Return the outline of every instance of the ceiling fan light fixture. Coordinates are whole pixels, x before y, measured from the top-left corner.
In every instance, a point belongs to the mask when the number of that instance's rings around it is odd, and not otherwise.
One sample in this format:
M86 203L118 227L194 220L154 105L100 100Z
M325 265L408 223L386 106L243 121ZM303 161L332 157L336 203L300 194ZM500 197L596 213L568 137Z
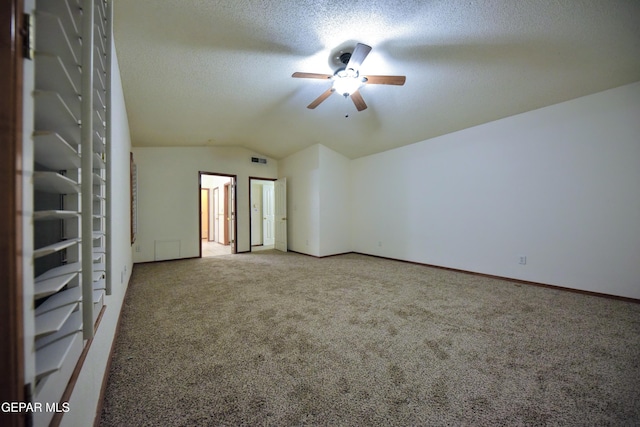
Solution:
M335 71L333 75L320 73L294 72L291 77L298 78L307 78L325 80L331 80L333 85L307 106L308 109L314 109L330 96L332 93L336 92L352 100L358 111L362 111L368 108L359 90L362 86L370 84L404 85L406 76L369 75L361 77L359 72L360 66L371 50L370 46L358 42L352 53L344 52L339 52L339 56L333 58L346 66Z
M338 93L346 97L350 96L354 92L364 85L365 79L360 77L358 72L352 69L348 69L344 70L340 70L335 73L333 77L333 89Z

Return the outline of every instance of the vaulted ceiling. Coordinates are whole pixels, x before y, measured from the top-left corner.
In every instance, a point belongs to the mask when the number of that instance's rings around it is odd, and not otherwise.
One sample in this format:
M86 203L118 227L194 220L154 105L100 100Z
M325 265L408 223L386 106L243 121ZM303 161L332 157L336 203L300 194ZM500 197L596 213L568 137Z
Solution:
M115 0L114 34L133 145L138 146L241 146L277 160L319 142L351 159L372 154L640 80L640 1L634 0L296 0ZM358 41L374 48L359 69L362 74L406 75L405 86L367 85L360 91L369 108L359 113L351 100L334 93L314 110L305 107L331 86L329 81L291 78L296 71L332 74L336 70L331 60L333 53L353 47Z

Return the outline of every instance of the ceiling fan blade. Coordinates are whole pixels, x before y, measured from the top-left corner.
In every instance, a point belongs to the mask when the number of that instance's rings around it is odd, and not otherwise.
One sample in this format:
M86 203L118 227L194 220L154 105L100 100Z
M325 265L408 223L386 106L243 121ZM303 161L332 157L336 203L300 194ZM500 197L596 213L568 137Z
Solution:
M329 79L333 76L329 74L311 73L300 72L296 72L292 74L292 77L297 78L304 78L323 79Z
M404 85L406 80L406 76L390 76L380 75L374 76L366 75L366 84L376 84L399 85Z
M310 104L306 107L309 109L314 109L327 98L333 93L334 89L332 87L323 93Z
M351 94L351 98L353 101L358 111L362 111L366 109L368 107L367 106L359 91L357 90Z
M347 65L346 64L346 69L350 69L358 70L364 60L372 49L370 46L360 43L358 43L355 48L351 56Z

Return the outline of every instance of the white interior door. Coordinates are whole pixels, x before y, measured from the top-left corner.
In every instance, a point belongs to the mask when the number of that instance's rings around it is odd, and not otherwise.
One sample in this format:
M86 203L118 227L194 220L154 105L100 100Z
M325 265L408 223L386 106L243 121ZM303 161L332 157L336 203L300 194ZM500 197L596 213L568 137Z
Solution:
M274 202L274 186L271 184L263 184L262 189L263 226L262 228L263 236L263 245L267 246L270 245L274 245L275 241L275 237L274 233L275 229L274 221L275 217Z
M214 217L214 231L213 240L220 243L220 231L219 227L220 221L219 193L219 189L217 186L213 191L213 201L214 205L213 209Z
M213 189L209 189L209 219L208 217L209 222L209 226L208 241L212 242L215 238L215 230L214 232L215 224L215 216L213 196L214 191Z
M286 177L276 180L274 183L274 207L275 221L274 219L275 227L275 249L286 252L287 250L287 211L286 188Z
M235 195L236 185L235 181L232 177L230 182L229 201L228 199L229 207L230 218L229 223L229 230L231 253L234 254L236 253L236 247L235 224L236 219L235 204Z

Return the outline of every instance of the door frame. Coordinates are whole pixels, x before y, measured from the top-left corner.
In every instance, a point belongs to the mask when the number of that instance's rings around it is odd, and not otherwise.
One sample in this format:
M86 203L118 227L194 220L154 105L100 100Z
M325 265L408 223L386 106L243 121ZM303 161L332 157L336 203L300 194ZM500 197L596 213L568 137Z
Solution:
M201 212L202 207L200 193L202 189L202 175L211 175L231 178L234 185L232 186L231 190L233 193L233 210L235 217L233 223L233 229L234 243L231 248L231 254L237 254L237 229L238 225L237 216L237 184L238 182L237 175L214 172L202 171L198 171L198 208L197 212L198 216L198 236L199 258L202 258L202 239L200 238L202 235ZM228 204L225 200L225 205L229 205Z
M223 211L223 220L222 237L223 235L222 241L223 245L230 245L231 241L230 236L230 229L228 221L230 221L230 216L231 214L229 209L230 191L231 183L225 183L223 186L223 194L222 199L224 200Z
M249 236L250 248L250 252L253 252L252 245L251 246L252 238L251 222L252 216L252 211L253 211L251 203L252 199L252 180L270 181L274 182L277 181L277 178L271 178L251 177L250 175L249 180Z
M0 401L5 402L25 401L24 374L23 290L22 199L23 87L23 61L22 56L23 34L23 13L24 5L22 0L0 1L0 93L6 93L0 99L0 148L4 154L0 158L0 181L2 185L3 203L0 203L0 267L5 285L0 286L0 340L5 343L0 351ZM25 425L25 413L1 412L0 417L0 424L10 426Z

